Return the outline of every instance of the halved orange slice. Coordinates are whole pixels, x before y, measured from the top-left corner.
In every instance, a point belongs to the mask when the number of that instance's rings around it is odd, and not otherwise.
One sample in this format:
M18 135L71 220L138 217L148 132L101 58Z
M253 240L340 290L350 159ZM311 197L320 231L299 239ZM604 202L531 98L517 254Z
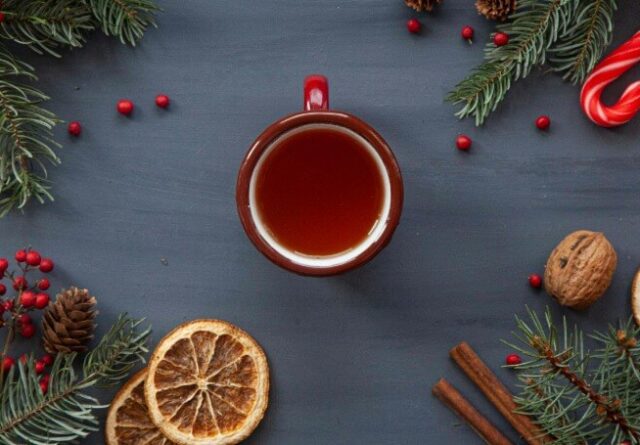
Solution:
M635 321L640 327L640 269L638 269L635 274L631 286L631 303L632 313Z
M145 396L151 419L168 439L183 445L222 445L237 444L251 434L261 421L268 405L269 371L266 356L256 341L244 331L226 322L218 320L196 320L179 326L160 341L149 363L148 374L145 384Z
M107 417L105 429L105 440L107 445L177 445L164 437L158 428L154 425L149 416L144 396L144 384L147 374L147 370L143 369L133 376L120 390L116 395L111 404Z

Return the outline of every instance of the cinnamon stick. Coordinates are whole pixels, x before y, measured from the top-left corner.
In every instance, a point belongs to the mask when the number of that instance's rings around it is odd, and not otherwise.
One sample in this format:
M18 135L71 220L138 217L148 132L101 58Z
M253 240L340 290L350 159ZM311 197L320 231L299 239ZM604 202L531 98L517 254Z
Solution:
M553 441L552 437L546 434L526 416L514 412L517 407L510 392L498 379L474 351L468 343L462 342L450 351L450 356L483 393L486 397L523 438L530 445L542 445Z
M432 393L460 417L489 445L513 445L510 441L492 424L481 414L448 382L442 378L432 387Z

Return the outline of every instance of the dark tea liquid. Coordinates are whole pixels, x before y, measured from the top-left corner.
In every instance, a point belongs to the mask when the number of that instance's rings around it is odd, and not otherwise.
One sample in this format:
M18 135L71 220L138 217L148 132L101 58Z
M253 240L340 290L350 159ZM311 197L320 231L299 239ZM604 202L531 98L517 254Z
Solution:
M381 215L384 199L384 186L380 171L370 151L356 137L342 131L326 127L309 127L305 131L285 136L266 156L256 178L255 197L260 218L268 231L283 247L298 253L311 256L324 256L342 253L362 243L376 224Z

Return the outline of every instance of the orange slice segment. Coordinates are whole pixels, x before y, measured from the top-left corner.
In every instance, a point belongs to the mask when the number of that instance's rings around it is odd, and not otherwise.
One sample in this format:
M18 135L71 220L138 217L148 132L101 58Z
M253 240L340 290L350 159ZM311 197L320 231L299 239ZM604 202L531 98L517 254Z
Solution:
M105 440L107 445L177 445L164 437L160 431L150 419L144 396L144 384L147 374L147 370L143 369L132 377L121 389L116 395L111 404L107 417L105 429Z
M145 396L151 419L164 435L178 444L191 445L220 445L237 444L251 434L261 421L268 405L269 371L266 356L256 341L248 334L235 326L221 320L196 320L179 326L160 341L149 363L148 374L145 384Z

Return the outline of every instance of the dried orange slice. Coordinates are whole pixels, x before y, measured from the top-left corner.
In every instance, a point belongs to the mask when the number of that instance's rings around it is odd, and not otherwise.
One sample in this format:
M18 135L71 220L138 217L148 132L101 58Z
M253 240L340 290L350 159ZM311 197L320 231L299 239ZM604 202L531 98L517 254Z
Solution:
M116 395L111 404L107 417L105 429L105 439L107 445L177 445L164 437L158 428L154 425L149 416L144 396L144 384L147 374L147 370L143 369L133 376L121 389Z
M635 274L632 282L631 289L631 303L632 313L636 324L640 325L640 268Z
M269 370L265 354L255 340L244 331L226 322L218 320L197 320L180 325L160 341L149 363L148 374L145 384L145 395L151 418L166 437L181 445L221 445L236 444L248 437L262 420L268 404Z

